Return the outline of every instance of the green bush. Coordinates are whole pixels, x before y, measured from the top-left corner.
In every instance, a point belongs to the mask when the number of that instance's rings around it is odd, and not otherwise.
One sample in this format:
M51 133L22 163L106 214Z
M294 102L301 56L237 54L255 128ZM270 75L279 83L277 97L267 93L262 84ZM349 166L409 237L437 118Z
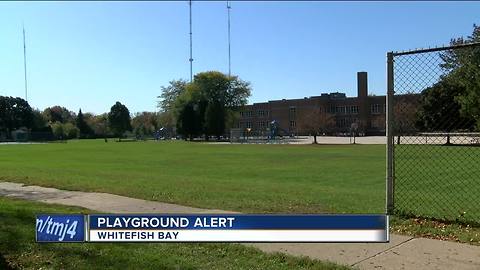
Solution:
M51 126L52 131L56 139L69 139L78 138L79 134L79 130L76 126L71 123L67 123L63 124L59 122L54 122Z
M63 139L64 137L64 128L62 123L58 122L53 122L55 123L51 124L52 133L54 134L55 138L59 139Z
M78 138L79 134L79 130L76 126L71 123L65 123L67 124L63 124L64 136L68 139Z

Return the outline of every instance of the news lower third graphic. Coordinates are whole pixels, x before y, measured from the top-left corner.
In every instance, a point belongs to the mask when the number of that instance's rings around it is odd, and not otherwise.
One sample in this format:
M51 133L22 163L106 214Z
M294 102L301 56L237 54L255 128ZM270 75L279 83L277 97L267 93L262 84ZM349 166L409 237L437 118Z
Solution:
M38 215L36 219L36 238L37 242L85 242L85 215Z
M36 229L37 241L42 242L77 242L81 241L96 242L388 242L388 216L384 215L259 215L237 214L171 214L167 215L149 214L128 215L118 214L95 214L87 216L77 215L37 215Z

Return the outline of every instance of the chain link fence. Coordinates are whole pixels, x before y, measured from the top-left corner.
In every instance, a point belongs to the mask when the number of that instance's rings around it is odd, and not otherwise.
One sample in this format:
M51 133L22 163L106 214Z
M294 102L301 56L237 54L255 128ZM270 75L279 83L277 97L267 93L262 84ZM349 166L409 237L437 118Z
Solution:
M479 100L475 100L475 95L480 98L480 43L430 49L387 53L387 77L388 81L387 102L387 212L400 215L421 217L474 224L480 224L480 135L478 110Z

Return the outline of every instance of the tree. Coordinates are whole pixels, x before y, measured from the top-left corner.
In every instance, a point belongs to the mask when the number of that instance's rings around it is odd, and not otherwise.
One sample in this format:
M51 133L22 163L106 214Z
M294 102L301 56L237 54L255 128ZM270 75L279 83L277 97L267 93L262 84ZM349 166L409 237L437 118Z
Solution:
M51 124L51 128L54 136L55 136L56 139L64 139L64 128L62 123L58 122L55 122Z
M175 120L178 132L188 138L192 138L197 135L204 134L207 140L210 135L214 135L218 138L225 133L225 127L233 123L232 118L236 117L238 110L247 103L247 99L250 94L251 90L249 83L241 80L235 76L229 76L217 71L209 71L196 74L192 83L185 84L183 92L180 93L175 100L174 111L173 117ZM168 118L168 116L163 115L162 117Z
M74 123L75 115L75 113L68 110L67 108L63 107L56 105L58 106L49 107L45 109L43 113L46 119L51 123L57 122L64 123L71 122L69 123Z
M217 137L217 141L224 134L225 128L225 120L226 116L225 111L225 107L219 102L210 102L207 107L205 115L206 131L206 135L213 135Z
M67 139L71 139L78 138L79 134L79 130L74 124L70 123L66 123L64 124L60 122L55 122L51 124L51 129L53 134L55 138L62 140Z
M317 144L317 136L321 135L321 134L330 132L335 124L334 117L333 115L328 113L324 110L322 111L321 107L313 107L304 113L303 117L298 118L300 119L298 124L299 130L314 136L314 144Z
M185 80L179 79L181 80L174 80L170 81L168 86L162 86L161 89L162 92L160 96L158 96L159 100L157 103L157 107L159 108L160 112L158 121L159 121L161 126L172 129L176 126L175 111L176 101L181 94L185 92L185 90L187 83Z
M240 108L247 103L247 99L250 94L251 90L249 83L241 80L235 76L229 76L217 71L209 71L196 74L193 83L187 85L187 89L189 100L194 105L197 120L194 124L196 125L196 129L200 128L199 133L203 133L208 140L209 135L214 135L218 138L225 133L225 126L233 121L229 117L234 117Z
M64 125L63 123L63 128L64 136L65 138L70 139L78 138L79 134L79 130L76 126L71 123L65 123Z
M162 94L157 98L161 99L157 102L157 106L161 111L165 112L174 110L176 100L185 90L187 83L185 80L179 79L181 80L174 80L170 81L168 86L162 86L161 88Z
M179 114L179 118L178 116L179 121L178 123L180 124L179 129L178 128L179 133L185 135L185 139L187 136L190 140L194 140L192 138L198 134L198 130L196 128L196 120L195 122L196 114L193 104L186 104L182 109Z
M48 124L48 121L42 113L42 112L37 109L35 109L31 112L33 113L33 118L32 131L51 131Z
M241 108L246 105L251 94L251 86L250 82L245 81L241 80L238 76L228 76L229 82L229 86L226 92L226 97L224 101L225 103L225 107L230 110L237 111Z
M453 131L472 130L480 128L480 46L466 47L448 50L440 53L440 57L442 61L440 65L444 72L439 81L434 85L423 90L421 94L421 105L417 115L416 127L421 130L430 131L441 131L449 133ZM462 38L452 39L450 43L452 46L476 42L480 41L480 27L474 24L473 34L466 39ZM447 144L450 144L450 135L447 135Z
M229 76L217 71L210 71L206 72L202 72L195 75L194 82L203 97L209 102L219 102L226 108L230 110L237 110L247 104L247 100L251 93L250 83L239 79L237 76Z
M11 97L0 96L0 131L2 130L6 131L8 137L10 137L13 130L22 127L31 128L33 125L34 116L33 111L28 102L18 97L17 98Z
M240 116L240 111L236 110L226 110L225 113L225 130L227 130L227 131L233 128L236 128L239 122Z
M415 134L418 110L420 106L420 96L413 94L407 94L405 95L399 95L394 97L393 116L394 119L393 124L394 134L397 134L397 144L400 144L400 140L402 135Z
M467 118L471 117L475 120L477 129L480 129L480 46L450 50L440 54L440 56L443 61L441 66L447 74L443 79L446 80L450 80L450 86L454 82L460 88L462 88L462 93L460 93L455 97L455 101L460 107L460 111L463 117ZM466 39L462 38L452 39L450 43L453 45L458 45L476 42L480 42L480 26L474 25L472 35L467 37Z
M136 113L134 117L132 119L132 127L136 135L142 137L145 135L152 135L159 127L158 122L158 118L157 113L143 111L145 112L140 113Z
M193 84L188 84L185 92L180 95L176 100L175 105L175 115L177 130L178 133L184 136L185 139L189 138L191 140L201 132L201 128L203 121L199 108L200 100L199 102L198 91Z
M174 132L176 125L175 112L173 111L171 112L158 112L157 115L157 123L159 127L162 127L167 128L170 132Z
M417 117L416 127L421 130L433 132L434 131L451 132L457 130L471 130L474 126L474 121L472 117L463 115L460 113L461 105L458 100L457 97L462 95L465 91L465 88L456 81L443 78L437 83L423 91L421 95L421 105L418 112ZM447 144L450 144L450 136L447 136Z
M124 105L117 101L112 107L108 115L108 122L111 129L116 136L121 140L121 136L127 131L132 131L130 114L128 108Z
M200 117L204 118L202 130L205 135L205 139L208 140L209 136L214 135L219 139L224 133L226 117L225 111L227 110L228 103L227 98L230 85L230 78L221 72L212 71L195 74L194 83L198 91L200 104L203 104L202 109L204 109L204 113L200 111Z
M110 131L108 127L108 115L109 114L106 113L98 115L93 116L92 114L91 118L88 114L84 114L86 121L88 124L92 129L95 137L105 137L109 136Z
M86 112L88 113L83 113L83 118L86 124L87 125L90 132L90 137L95 138L96 136L93 123L94 123L94 120L97 116L92 113Z
M84 118L84 115L80 109L77 115L76 121L76 125L78 129L80 138L84 138L89 137L93 135L93 131L87 123Z

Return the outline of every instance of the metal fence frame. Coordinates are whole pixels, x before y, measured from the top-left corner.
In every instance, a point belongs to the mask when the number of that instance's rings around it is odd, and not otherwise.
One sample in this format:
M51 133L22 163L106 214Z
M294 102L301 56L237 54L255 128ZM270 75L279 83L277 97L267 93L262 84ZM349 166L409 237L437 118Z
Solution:
M480 46L480 42L476 42L472 43L450 46L446 46L423 49L419 49L404 51L392 52L387 52L386 56L387 60L387 67L386 71L387 79L387 89L386 102L387 106L386 113L386 134L387 138L386 161L386 213L390 215L394 214L395 206L395 152L393 128L394 120L394 105L393 101L395 92L395 87L394 83L395 79L394 69L395 63L395 57L407 55L445 51L455 49L460 49L470 47Z

